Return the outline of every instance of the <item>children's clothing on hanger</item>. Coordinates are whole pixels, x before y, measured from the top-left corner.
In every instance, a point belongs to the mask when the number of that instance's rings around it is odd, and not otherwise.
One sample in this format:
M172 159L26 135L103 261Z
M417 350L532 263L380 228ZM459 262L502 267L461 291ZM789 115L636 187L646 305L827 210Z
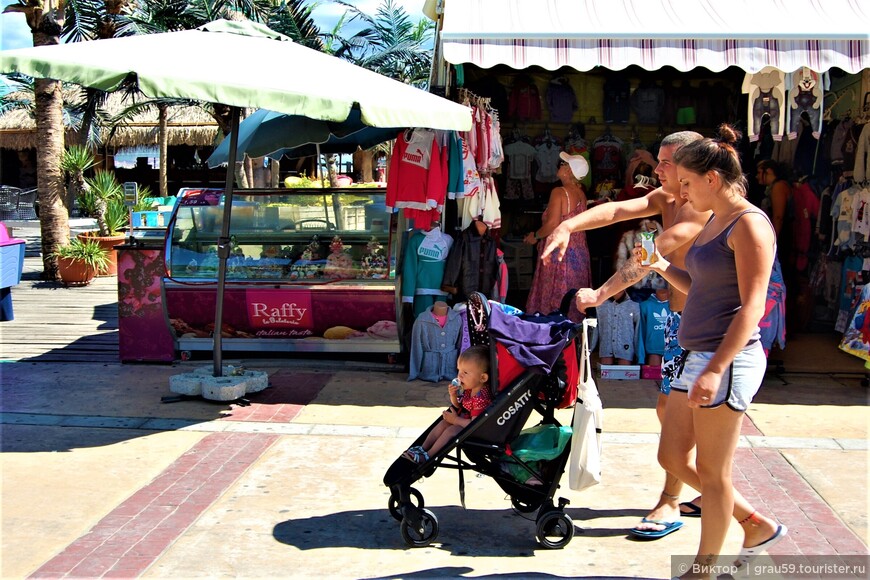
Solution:
M409 381L416 379L434 382L451 379L456 376L457 363L462 332L462 323L460 314L451 309L447 310L447 320L443 328L432 314L432 305L414 321L411 336L409 359Z
M453 242L453 238L436 227L429 231L419 230L411 234L404 253L401 294L403 303L413 303L415 319L435 302L446 299L447 295L441 288L446 262Z

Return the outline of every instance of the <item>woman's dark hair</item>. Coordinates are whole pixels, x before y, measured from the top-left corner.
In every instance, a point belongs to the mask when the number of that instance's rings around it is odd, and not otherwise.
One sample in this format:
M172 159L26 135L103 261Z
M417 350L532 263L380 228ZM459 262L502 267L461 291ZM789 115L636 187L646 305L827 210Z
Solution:
M747 182L742 170L738 153L735 146L741 138L741 133L731 126L723 123L718 129L718 138L707 138L689 143L674 153L674 163L698 174L704 174L710 171L716 171L727 186L737 188L742 196L746 195Z
M791 181L791 172L789 166L783 163L770 159L765 159L758 162L757 168L764 171L769 169L773 171L777 181L782 180Z
M459 358L465 360L476 362L485 372L489 373L490 357L490 350L487 346L479 345L475 345L469 347L460 353Z

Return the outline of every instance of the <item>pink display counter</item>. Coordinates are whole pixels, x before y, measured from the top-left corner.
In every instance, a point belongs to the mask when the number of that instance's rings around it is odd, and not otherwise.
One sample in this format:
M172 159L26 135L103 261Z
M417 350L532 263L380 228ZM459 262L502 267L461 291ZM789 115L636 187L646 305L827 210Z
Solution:
M242 190L234 196L230 232L231 239L223 304L222 350L226 352L364 352L392 354L401 352L395 258L397 251L396 220L384 211L384 191L373 188L333 190ZM218 268L217 245L223 210L222 189L182 189L166 229L142 232L149 235L118 247L120 357L123 362L165 362L188 357L194 351L213 351Z
M162 278L164 273L163 246L140 241L134 244L129 243L116 246L118 262L119 357L122 362L171 362L177 358L175 340L165 315L162 291Z

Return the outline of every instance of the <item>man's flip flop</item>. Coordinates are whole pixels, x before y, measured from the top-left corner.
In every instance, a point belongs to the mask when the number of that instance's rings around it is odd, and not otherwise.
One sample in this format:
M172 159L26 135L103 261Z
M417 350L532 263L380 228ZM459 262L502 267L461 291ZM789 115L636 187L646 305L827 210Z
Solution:
M742 547L735 564L739 567L746 565L762 553L774 546L786 536L788 532L788 528L783 524L779 524L774 535L767 540L753 547Z
M654 524L664 526L662 530L645 530L634 528L630 529L629 533L639 539L658 539L666 536L678 530L683 526L683 522L678 520L672 521L658 520L643 518L640 523Z
M680 511L680 515L686 517L701 517L701 507L696 504L692 502L684 502L679 504Z

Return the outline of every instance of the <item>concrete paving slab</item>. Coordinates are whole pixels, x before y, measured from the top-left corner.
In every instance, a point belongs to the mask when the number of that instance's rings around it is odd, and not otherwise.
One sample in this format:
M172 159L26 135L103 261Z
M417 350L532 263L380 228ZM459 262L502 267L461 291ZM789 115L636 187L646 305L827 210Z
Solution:
M0 472L2 476L2 562L0 578L24 578L64 547L83 535L104 516L135 491L159 475L178 457L203 437L202 433L176 432L157 433L124 429L87 429L46 426L2 425L3 452L0 456Z
M844 449L849 450L868 450L868 441L865 439L851 439L837 438L836 440L839 445Z
M774 437L834 437L867 439L870 421L867 406L869 393L867 388L862 386L857 378L843 380L819 374L810 375L784 374L788 384L782 384L775 375L768 375L750 407L749 414L757 427L764 435Z
M798 438L784 437L747 437L749 444L755 447L763 447L781 449L787 449L791 448L804 449L808 448L819 449L840 450L841 446L833 439L827 438L814 438L802 437Z

